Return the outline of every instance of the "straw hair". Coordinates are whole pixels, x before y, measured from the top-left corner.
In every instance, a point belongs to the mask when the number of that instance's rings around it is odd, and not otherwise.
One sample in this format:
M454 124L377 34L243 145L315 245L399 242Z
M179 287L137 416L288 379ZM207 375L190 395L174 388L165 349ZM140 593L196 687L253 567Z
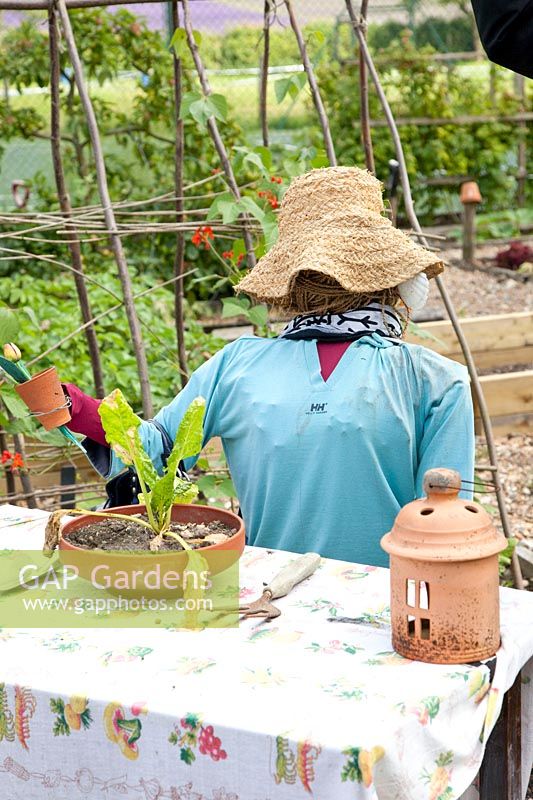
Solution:
M439 257L414 242L382 215L384 209L380 182L366 170L346 167L332 167L312 171L293 180L282 201L279 217L279 237L277 242L236 287L236 292L245 292L258 301L301 313L325 310L342 310L339 306L331 307L336 299L345 309L360 306L355 295L364 295L372 299L424 270L430 279L444 270Z
M295 277L291 291L285 302L285 306L280 306L281 310L297 313L326 313L330 312L341 313L363 307L374 301L383 305L394 306L401 301L396 286L367 294L346 292L338 282L318 272L310 271L302 271Z

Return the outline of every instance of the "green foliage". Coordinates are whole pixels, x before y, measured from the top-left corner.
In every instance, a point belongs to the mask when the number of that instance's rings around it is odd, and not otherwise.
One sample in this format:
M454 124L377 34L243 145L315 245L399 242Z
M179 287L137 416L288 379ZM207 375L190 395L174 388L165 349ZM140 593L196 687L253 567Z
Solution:
M402 31L405 29L405 25L395 20L389 20L381 24L370 24L368 27L367 39L370 47L376 51L385 50L392 46L400 40Z
M141 421L133 411L119 390L115 390L103 400L98 410L107 439L116 455L127 466L133 466L137 473L142 490L142 499L145 504L150 523L156 534L169 534L172 504L190 502L197 494L196 486L178 477L176 473L180 461L197 454L201 449L203 437L203 420L205 409L205 400L199 397L194 399L185 413L178 429L174 443L162 476L158 476L155 468L142 443L139 432Z
M139 431L141 420L133 411L120 391L116 389L103 401L98 410L106 434L106 438L115 454L126 466L134 466L141 482L148 486L153 487L158 478L157 473L141 442Z
M517 544L518 540L514 538L509 538L507 546L505 550L500 553L498 558L499 566L499 573L502 577L506 571L511 565L511 560Z
M216 66L225 68L248 67L259 67L262 50L262 33L260 29L251 27L243 27L231 30L221 38L219 52L216 62ZM300 59L299 50L292 31L288 30L281 31L273 29L270 34L270 64L274 66L297 63Z
M174 136L173 127L173 67L171 53L161 33L149 29L144 21L122 8L112 13L97 9L71 13L74 31L90 88L103 144L112 199L138 200L153 195L155 186L171 191L173 183ZM183 89L184 95L184 169L187 182L203 179L213 172L213 180L204 184L203 189L206 193L220 190L219 159L205 126L206 118L216 116L223 137L230 151L240 135L238 127L227 118L226 97L215 94L206 99L200 95L189 55L184 60ZM76 206L98 203L97 184L88 132L66 51L61 51L61 109L63 160L72 204ZM49 80L48 41L41 25L31 19L0 38L0 72L11 86L21 90L36 85L47 85ZM0 101L0 142L49 136L49 118L47 102L35 106L32 96ZM158 276L170 277L164 267L172 262L176 237L163 232L125 240L128 259L133 266ZM94 242L83 247L90 271L115 273L111 252L102 243ZM57 199L48 182L38 174L32 182L31 208L47 211L57 208ZM21 267L34 276L56 273L56 268L28 260L0 263L0 273L16 274ZM219 263L212 253L188 248L187 256L208 276L218 271ZM52 245L43 238L43 244L33 241L31 251L69 260L66 248ZM185 289L191 300L209 297L212 285L187 281ZM125 72L137 75L138 79L120 82L124 95L114 99L118 80ZM168 210L168 203L153 203L152 210ZM202 203L194 200L188 206L193 209Z
M20 328L18 317L9 307L4 304L0 304L0 344L2 344L13 341L16 337Z
M188 59L189 55L189 50L186 31L182 28L176 28L170 42L170 47L172 47L177 59ZM201 45L202 37L199 31L193 31L193 37L195 42L198 47Z
M248 298L241 296L239 297L229 297L223 299L223 306L222 317L225 318L237 316L243 317L252 324L257 335L269 336L268 319L268 309L266 305L262 304L252 305Z
M261 29L249 25L232 29L222 35L204 35L202 42L202 56L207 67L220 69L237 68L258 68L263 50L263 35ZM474 49L472 15L454 12L450 18L429 17L413 25L412 30L417 46L431 45L438 51L446 52L469 51ZM324 44L328 47L333 58L353 58L356 53L354 38L349 22L333 23L323 20L304 26L303 33L310 56L313 60ZM270 30L269 53L270 66L279 66L297 64L301 61L298 45L290 27L282 28L275 26ZM384 50L399 43L406 24L393 20L382 23L370 23L368 27L368 40L373 51ZM184 30L177 30L171 43L175 47L178 57L188 57Z
M71 276L60 272L53 277L35 277L25 269L18 267L8 279L0 280L0 300L14 308L32 308L32 315L19 312L20 332L17 336L17 343L25 356L37 355L37 341L41 341L43 350L59 341L68 333L75 330L82 322ZM167 287L136 299L136 305L146 342L155 407L160 407L168 402L180 387L179 368L175 347L174 299L171 290ZM139 384L134 354L124 344L129 341L129 331L124 309L119 309L102 318L96 326L100 342L104 343L103 354L108 388L119 387L136 409L140 407ZM54 363L63 381L76 383L90 393L92 382L92 376L85 337L78 334L70 339L48 357L39 361L34 370L44 369ZM186 345L189 367L192 371L222 347L225 341L211 334L206 334L195 318L192 307L186 304ZM101 313L116 305L120 294L120 282L114 273L100 274L97 263L90 261L96 265L87 272L98 280L99 286L89 282L88 289L93 309ZM139 293L154 286L154 275L131 269L135 288ZM32 436L38 432L45 433L40 425L28 417L24 423L32 429ZM5 385L1 388L3 397L7 390Z
M514 123L474 123L470 125L456 125L451 120L450 124L426 125L401 125L400 132L410 175L415 178L414 189L419 215L425 220L434 220L436 216L459 210L457 185L440 189L427 185L427 179L438 179L442 177L472 175L478 180L485 204L492 207L507 206L515 185L516 162L515 157L519 133ZM491 114L512 114L518 110L518 100L503 79L503 71L497 70L495 105L491 105L486 86L471 67L461 67L451 70L444 64L420 57L434 52L430 47L417 48L407 33L399 47L389 49L390 60L380 63L380 77L395 116L444 119L462 115ZM358 79L353 67L328 62L320 67L318 76L340 164L362 164L364 159L358 128L353 129L359 118ZM388 162L395 154L387 127L372 128L377 174L384 177L388 172ZM383 119L377 96L370 92L370 112L372 119Z
M205 126L208 120L213 117L224 122L227 120L227 115L228 111L226 98L222 95L218 94L212 94L206 97L197 92L189 92L183 95L180 112L180 119L184 119L190 116L201 126Z
M307 80L306 74L303 72L298 72L286 78L279 79L274 83L276 98L279 104L282 102L288 94L293 99L295 99L306 84Z
M28 84L28 75L32 75L32 82L38 86L43 87L48 85L50 76L49 55L47 37L35 19L31 18L22 21L17 26L10 29L2 38L2 47L0 47L0 73L9 86L16 87L19 91Z
M165 520L169 523L172 504L176 502L191 502L197 495L197 487L176 477L176 473L180 462L199 453L203 443L203 421L205 410L205 401L201 398L196 398L190 405L185 414L179 427L173 447L166 464L165 473L153 486L150 502L155 515L158 520Z
M448 19L437 17L429 17L415 27L414 39L418 47L429 45L442 52L472 52L475 48L474 36L473 32L475 24L472 14L470 18L465 15Z

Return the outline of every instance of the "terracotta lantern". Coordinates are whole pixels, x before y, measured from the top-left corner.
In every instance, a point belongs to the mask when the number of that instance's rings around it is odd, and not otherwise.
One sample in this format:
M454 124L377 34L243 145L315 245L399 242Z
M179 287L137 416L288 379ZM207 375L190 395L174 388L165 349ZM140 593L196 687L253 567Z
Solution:
M477 183L473 181L468 181L461 184L460 193L460 202L463 204L479 204L483 200Z
M392 641L394 649L406 658L432 663L451 664L468 663L493 656L500 645L498 555L507 545L506 538L495 529L488 514L475 502L459 499L461 480L459 473L445 469L433 469L425 473L424 481L425 498L409 503L400 511L390 532L383 537L381 544L390 556Z

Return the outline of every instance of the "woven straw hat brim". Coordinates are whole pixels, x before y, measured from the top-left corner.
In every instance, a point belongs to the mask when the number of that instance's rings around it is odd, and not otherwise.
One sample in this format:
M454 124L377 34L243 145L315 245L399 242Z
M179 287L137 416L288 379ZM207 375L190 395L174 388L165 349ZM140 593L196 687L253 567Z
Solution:
M389 220L379 215L367 213L356 227L350 226L349 230L341 226L309 231L298 227L284 233L277 242L257 263L250 273L244 277L236 287L236 292L245 292L259 301L283 304L290 296L295 277L302 271L313 271L322 273L334 279L348 292L366 294L395 286L423 271L431 278L442 272L445 267L438 256L413 242L406 234L393 226Z

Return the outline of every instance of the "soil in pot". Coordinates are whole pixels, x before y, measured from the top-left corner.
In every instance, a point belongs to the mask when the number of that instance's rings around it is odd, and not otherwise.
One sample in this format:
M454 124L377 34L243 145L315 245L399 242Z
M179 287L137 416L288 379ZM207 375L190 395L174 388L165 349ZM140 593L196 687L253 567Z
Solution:
M98 549L110 551L149 551L151 541L155 536L154 532L142 525L137 524L133 521L116 518L99 519L99 521L71 531L68 537L69 542L82 548L91 550ZM235 529L219 521L211 521L204 523L171 523L170 530L175 532L188 542L193 549L198 549L222 542L236 533ZM158 552L171 551L183 551L182 545L176 540L170 537L164 537ZM141 518L148 521L147 515L142 514Z

